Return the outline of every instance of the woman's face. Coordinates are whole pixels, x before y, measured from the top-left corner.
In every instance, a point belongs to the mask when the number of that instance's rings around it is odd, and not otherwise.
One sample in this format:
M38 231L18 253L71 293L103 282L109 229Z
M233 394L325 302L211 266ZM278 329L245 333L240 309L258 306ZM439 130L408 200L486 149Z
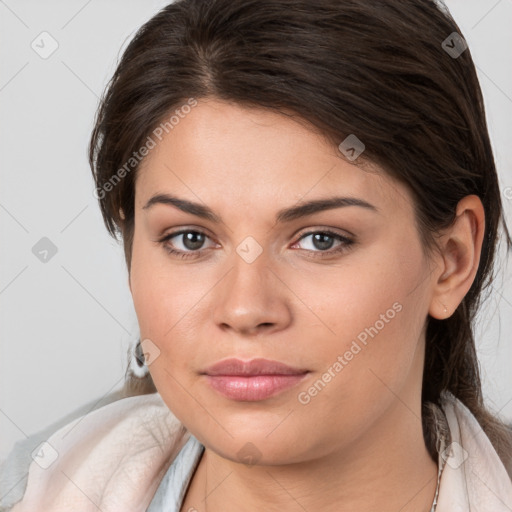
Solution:
M357 442L402 423L419 421L424 347L424 327L432 298L433 272L422 248L414 219L412 198L406 188L381 172L365 172L341 157L341 153L316 132L286 116L209 99L200 101L169 130L149 153L138 172L135 202L135 221L130 286L152 378L166 405L201 442L226 459L274 464L303 461L358 446ZM247 361L260 358L289 365L296 374L284 376L280 369L259 368L260 376L235 376L233 367L221 369L216 377L205 373L213 364L232 358ZM300 208L308 203L334 199L349 198L328 209ZM170 195L182 201L182 207L157 201L145 208L156 195ZM169 247L186 257L168 253Z

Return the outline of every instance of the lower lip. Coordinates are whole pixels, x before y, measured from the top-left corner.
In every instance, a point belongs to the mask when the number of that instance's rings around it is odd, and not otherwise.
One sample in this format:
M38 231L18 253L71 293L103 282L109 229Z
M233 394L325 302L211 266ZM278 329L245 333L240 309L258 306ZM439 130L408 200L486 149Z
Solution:
M259 401L276 395L294 386L304 379L307 373L302 374L288 375L263 375L243 377L245 376L219 375L214 376L206 375L208 381L211 386L227 398L240 401Z

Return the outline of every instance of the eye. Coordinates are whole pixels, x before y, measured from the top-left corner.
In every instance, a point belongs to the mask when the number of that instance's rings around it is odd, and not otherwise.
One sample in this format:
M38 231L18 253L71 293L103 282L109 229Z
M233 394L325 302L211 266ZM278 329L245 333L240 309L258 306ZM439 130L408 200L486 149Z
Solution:
M169 234L158 241L168 253L183 258L197 257L203 252L202 247L204 244L205 240L210 238L203 232L195 230L183 230ZM173 239L178 240L178 243L168 243ZM176 245L178 244L178 249L175 249Z
M298 244L302 241L310 238L310 241L305 249L313 253L321 253L319 254L314 254L313 257L325 257L344 252L348 250L355 242L351 239L338 233L328 230L322 230L320 231L312 231L304 234L294 246ZM335 249L331 249L335 243L336 239L339 244Z

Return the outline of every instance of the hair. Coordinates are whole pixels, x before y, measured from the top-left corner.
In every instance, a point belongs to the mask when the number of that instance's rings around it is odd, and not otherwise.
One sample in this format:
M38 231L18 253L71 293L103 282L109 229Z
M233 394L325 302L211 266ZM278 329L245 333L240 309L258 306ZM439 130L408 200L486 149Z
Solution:
M424 438L432 457L437 460L434 435L428 422L429 403L440 404L441 391L448 390L472 411L506 465L512 461L512 440L507 426L484 406L474 335L474 321L486 288L493 282L499 228L501 223L508 253L512 247L512 241L504 219L498 178L486 122L483 97L469 48L458 56L450 55L442 44L459 29L446 7L431 0L229 0L178 0L162 9L139 29L125 50L100 102L89 146L89 158L103 219L112 237L122 236L127 267L130 273L134 226L135 181L140 161L137 151L147 143L158 126L165 126L166 133L174 127L167 121L176 109L184 109L191 99L214 98L249 107L268 109L287 116L291 112L320 131L336 146L352 133L365 144L364 161L377 164L385 173L407 186L414 199L415 218L426 254L436 247L436 234L453 224L458 203L463 197L475 194L481 199L485 212L485 232L479 267L471 288L453 314L445 321L427 317L425 359L422 388L422 414ZM157 391L148 373L142 384L136 379L126 378L126 394L151 393Z

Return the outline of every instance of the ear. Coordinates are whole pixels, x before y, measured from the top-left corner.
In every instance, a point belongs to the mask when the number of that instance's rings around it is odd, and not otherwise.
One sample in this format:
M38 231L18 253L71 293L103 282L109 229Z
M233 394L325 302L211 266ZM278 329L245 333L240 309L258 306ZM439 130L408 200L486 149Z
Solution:
M451 316L463 299L473 284L479 265L485 229L485 212L480 198L474 194L462 199L457 206L456 217L452 225L444 231L438 242L440 250L440 274L435 282L429 312L432 317L439 319L445 319Z

